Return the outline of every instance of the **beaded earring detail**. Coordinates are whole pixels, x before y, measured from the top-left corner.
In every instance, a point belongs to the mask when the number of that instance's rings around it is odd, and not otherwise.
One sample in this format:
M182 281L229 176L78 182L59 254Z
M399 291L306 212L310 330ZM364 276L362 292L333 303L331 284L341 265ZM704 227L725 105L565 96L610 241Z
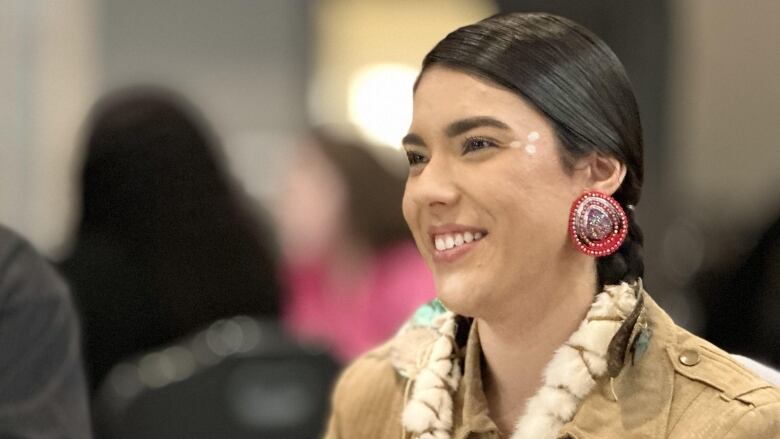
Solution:
M572 204L569 221L569 233L572 241L579 251L590 256L601 257L614 253L624 241L628 232L628 222L626 214L620 204L611 196L595 191L588 191L579 196Z

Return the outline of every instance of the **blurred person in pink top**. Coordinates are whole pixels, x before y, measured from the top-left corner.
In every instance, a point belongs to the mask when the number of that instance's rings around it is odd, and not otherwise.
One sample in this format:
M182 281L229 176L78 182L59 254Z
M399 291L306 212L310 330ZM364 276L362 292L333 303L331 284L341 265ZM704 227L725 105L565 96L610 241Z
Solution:
M299 338L326 343L339 359L346 362L386 339L393 334L418 306L435 296L432 277L413 242L400 208L404 187L404 167L394 173L394 160L401 162L402 156L389 149L372 147L357 136L320 128L311 131L299 146L277 213L284 258L282 277L286 293L283 302L283 316L288 329Z

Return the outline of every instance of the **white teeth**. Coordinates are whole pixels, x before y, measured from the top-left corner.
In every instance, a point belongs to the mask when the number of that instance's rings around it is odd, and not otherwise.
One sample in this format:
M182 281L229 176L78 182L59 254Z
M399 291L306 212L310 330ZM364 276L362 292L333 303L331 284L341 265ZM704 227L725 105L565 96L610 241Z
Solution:
M434 238L434 243L436 250L440 251L447 250L481 239L484 235L480 232L472 232L468 231L463 233L447 234L439 235Z
M455 241L452 235L447 235L445 239L446 249L450 249L454 247L455 245Z
M464 236L460 234L456 234L454 237L454 242L455 246L459 246L463 244L464 242Z

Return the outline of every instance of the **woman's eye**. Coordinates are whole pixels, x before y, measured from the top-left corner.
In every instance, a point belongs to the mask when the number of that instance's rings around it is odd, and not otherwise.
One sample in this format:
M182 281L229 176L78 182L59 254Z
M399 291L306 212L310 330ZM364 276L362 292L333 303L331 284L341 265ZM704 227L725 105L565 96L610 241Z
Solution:
M463 152L467 153L488 148L497 146L494 142L488 139L484 138L475 137L473 138L467 138L463 146Z
M413 166L418 164L425 163L428 159L423 155L419 153L412 151L407 151L406 153L408 161L410 166Z

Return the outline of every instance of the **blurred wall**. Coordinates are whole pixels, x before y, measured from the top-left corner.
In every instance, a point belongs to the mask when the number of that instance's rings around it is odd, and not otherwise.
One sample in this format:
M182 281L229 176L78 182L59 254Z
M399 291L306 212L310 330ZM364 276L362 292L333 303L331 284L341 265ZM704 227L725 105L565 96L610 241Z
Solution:
M96 45L98 40L95 0L47 1L0 1L0 123L0 221L25 234L39 247L50 249L63 238L67 228L73 193L72 174L77 133L84 114L96 95L98 67L100 60Z
M674 3L675 49L671 63L672 86L668 95L670 135L668 168L672 171L668 187L673 189L683 211L704 221L728 227L751 227L764 222L780 208L780 88L780 51L777 46L780 41L780 3L775 0L753 0L749 2L736 2L728 0L687 0Z
M400 148L400 140L407 132L411 122L412 104L412 87L424 56L436 43L453 30L499 12L493 0L378 0L366 1L344 0L320 0L314 3L313 12L315 37L312 41L313 69L311 73L311 93L309 97L309 107L315 123L356 123L368 137L377 142ZM366 71L375 68L372 74Z
M103 0L101 6L101 76L104 90L139 81L167 85L184 92L195 101L214 125L225 144L233 167L251 194L262 198L273 192L276 179L293 137L306 123L306 104L310 34L309 2L305 0L268 1L248 0Z
M780 211L780 155L778 151L780 102L780 53L777 49L780 33L776 18L780 15L780 2L773 0L755 0L748 2L735 2L727 0L687 0L670 2L672 26L672 45L666 106L667 139L662 190L665 204L670 204L666 228L653 237L660 249L656 270L663 274L666 305L675 311L675 317L695 332L705 324L697 298L689 291L693 279L703 271L728 269L744 257L756 242L757 236Z
M3 98L0 114L0 220L26 235L44 252L56 254L73 226L75 199L74 179L80 156L79 129L94 99L110 89L138 82L167 85L189 96L204 112L224 142L229 160L249 193L261 198L272 192L293 137L306 121L309 32L308 2L304 0L272 1L236 0L133 0L21 0L0 2L0 94Z

